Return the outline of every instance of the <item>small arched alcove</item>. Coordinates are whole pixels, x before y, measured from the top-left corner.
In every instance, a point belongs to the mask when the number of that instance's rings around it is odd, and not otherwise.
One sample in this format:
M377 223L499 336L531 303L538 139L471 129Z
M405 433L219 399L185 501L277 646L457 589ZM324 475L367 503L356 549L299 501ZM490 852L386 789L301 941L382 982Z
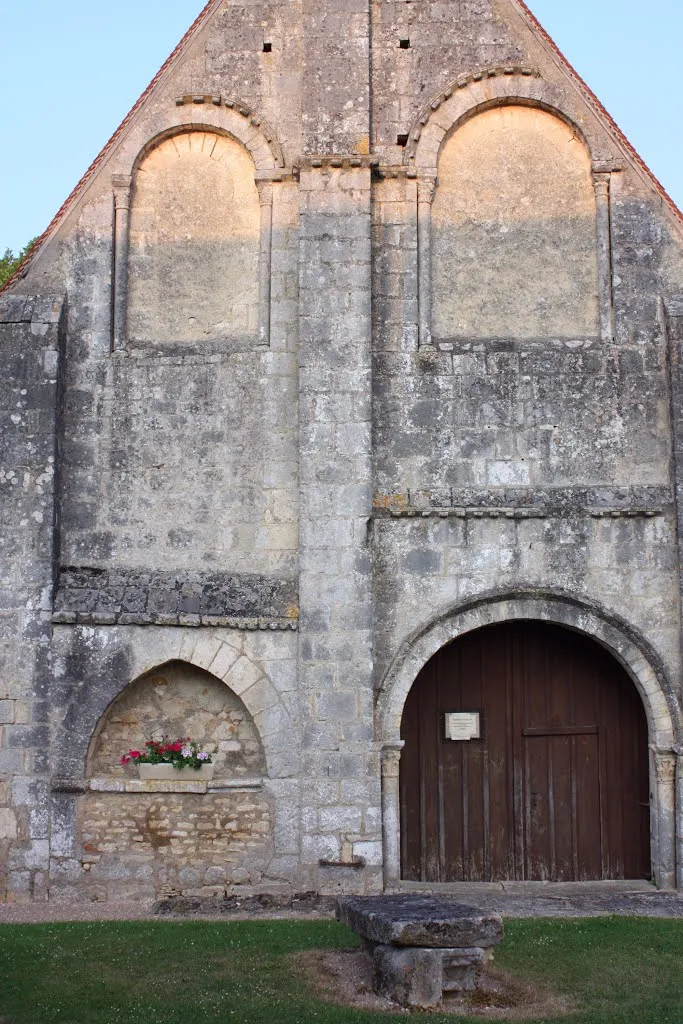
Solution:
M256 724L241 699L224 683L208 672L184 662L174 661L149 672L128 686L112 703L100 722L91 742L87 762L89 775L137 778L135 766L121 766L120 757L131 749L142 749L146 740L167 735L173 739L188 736L213 755L216 780L265 777L266 773L265 755Z
M591 638L556 624L530 620L499 623L469 632L439 650L419 672L403 709L401 736L405 743L400 762L401 870L403 879L424 882L496 881L507 880L574 881L647 877L651 876L648 724L643 702L629 675L611 654Z
M222 131L190 126L160 139L144 154L135 171L130 216L128 278L128 338L131 343L191 343L229 339L257 339L259 327L259 264L261 240L261 212L253 159L246 147Z
M266 765L263 747L255 722L240 698L224 683L210 673L184 662L174 661L147 673L130 684L109 706L93 734L87 759L88 789L78 800L78 839L82 864L88 875L86 886L91 898L152 897L170 891L189 895L214 894L237 884L258 885L273 855L273 801L263 787ZM215 780L197 783L180 776L174 782L140 782L134 765L121 766L120 757L132 749L141 749L147 739L189 737L215 756Z

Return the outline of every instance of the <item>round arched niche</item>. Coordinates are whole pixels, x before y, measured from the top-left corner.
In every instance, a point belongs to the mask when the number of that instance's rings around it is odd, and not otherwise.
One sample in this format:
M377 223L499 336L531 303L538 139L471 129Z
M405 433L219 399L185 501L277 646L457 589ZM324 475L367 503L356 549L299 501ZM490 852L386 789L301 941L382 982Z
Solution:
M258 332L259 268L261 211L252 156L244 145L221 131L189 127L161 139L143 155L135 172L130 215L128 280L128 337L131 342L158 344L257 338Z
M432 208L433 333L438 339L483 338L594 337L599 332L599 312L596 207L590 152L575 130L563 119L537 107L505 104L481 111L457 125L441 144L438 160L438 185Z
M91 742L87 764L89 777L111 776L137 778L135 765L122 766L119 759L130 750L142 749L147 740L168 735L171 739L189 737L213 755L216 779L262 778L267 774L264 750L253 718L239 697L222 682L206 671L181 661L173 661L149 672L130 684L112 703L101 720Z

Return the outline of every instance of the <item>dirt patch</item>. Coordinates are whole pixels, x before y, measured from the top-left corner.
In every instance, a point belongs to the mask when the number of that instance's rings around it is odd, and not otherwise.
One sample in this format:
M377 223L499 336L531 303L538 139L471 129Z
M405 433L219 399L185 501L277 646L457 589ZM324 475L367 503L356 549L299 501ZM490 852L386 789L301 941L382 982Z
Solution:
M375 994L372 989L372 965L369 957L361 951L355 950L316 950L293 954L290 959L296 973L306 981L313 995L324 1001L348 1007L410 1016L411 1012ZM498 968L489 966L482 975L481 988L462 999L447 997L437 1012L461 1016L471 1016L494 1020L529 1020L567 1015L577 1009L569 1000L530 983L525 982Z
M374 1011L410 1014L390 1001L375 995L372 989L372 965L369 957L360 950L314 950L291 954L289 959L296 973L306 981L313 995L324 1001L344 1006Z

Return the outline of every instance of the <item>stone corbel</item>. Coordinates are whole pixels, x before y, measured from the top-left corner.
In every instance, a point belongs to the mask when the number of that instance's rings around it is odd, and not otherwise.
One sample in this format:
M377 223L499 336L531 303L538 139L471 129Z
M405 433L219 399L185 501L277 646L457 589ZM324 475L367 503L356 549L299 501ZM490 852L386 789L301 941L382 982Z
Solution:
M432 245L432 205L436 190L436 176L432 177L419 177L417 184L417 218L418 240L418 342L420 349L432 345L431 329L432 311L432 271L431 267Z
M269 347L270 343L271 309L272 277L272 226L273 204L273 187L271 182L265 181L257 181L261 213L259 268L259 344L264 347Z
M114 211L112 285L112 350L122 349L125 345L127 302L128 264L131 192L132 178L127 175L112 175Z
M596 199L597 234L600 304L601 337L603 341L613 342L615 333L614 316L613 287L612 237L611 227L611 184L612 170L603 169L603 165L595 164L593 168L593 181Z
M399 786L400 758L405 741L397 741L383 746L381 754L382 800L382 821L384 856L384 889L395 887L399 883L401 871L400 854L400 803Z

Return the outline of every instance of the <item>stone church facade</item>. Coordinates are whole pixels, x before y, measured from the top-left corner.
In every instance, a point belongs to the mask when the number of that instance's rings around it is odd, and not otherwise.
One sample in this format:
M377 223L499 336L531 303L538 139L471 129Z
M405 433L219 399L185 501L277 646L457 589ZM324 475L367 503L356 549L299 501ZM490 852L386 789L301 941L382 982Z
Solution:
M666 888L683 881L681 734L681 537L683 533L683 225L680 213L520 0L212 0L58 214L0 300L1 389L0 726L0 900L107 899L175 893L377 891L409 882L647 876ZM120 754L161 733L192 736L218 753L213 782L141 782Z

